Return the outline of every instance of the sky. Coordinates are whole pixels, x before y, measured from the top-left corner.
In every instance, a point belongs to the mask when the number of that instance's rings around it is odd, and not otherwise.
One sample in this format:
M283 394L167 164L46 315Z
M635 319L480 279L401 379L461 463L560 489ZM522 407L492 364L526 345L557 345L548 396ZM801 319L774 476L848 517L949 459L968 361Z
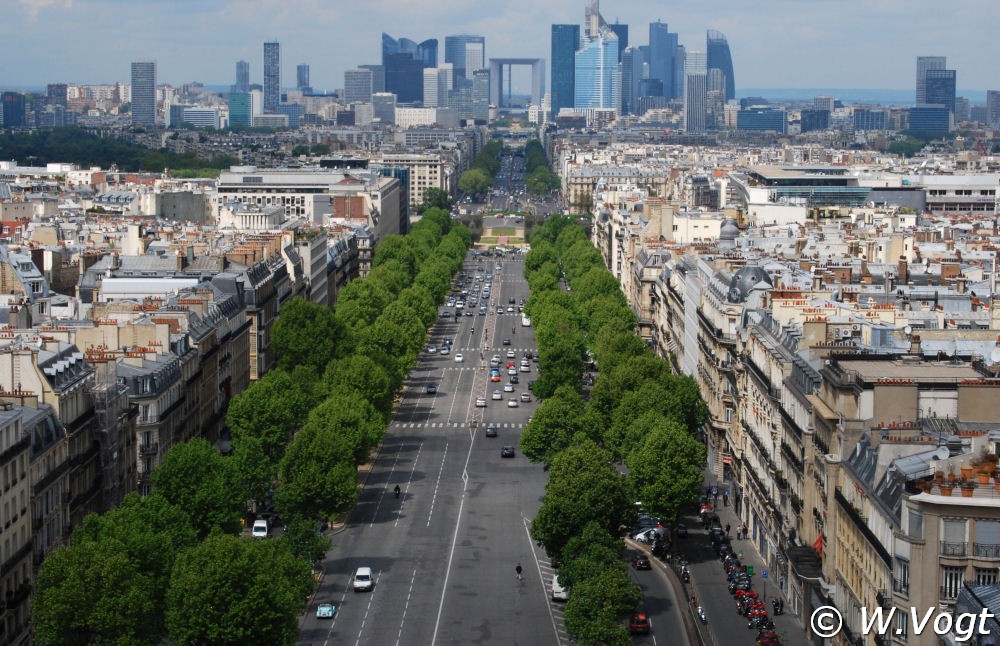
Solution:
M132 60L156 60L158 83L180 84L195 81L210 85L228 85L234 81L236 60L250 61L251 82L262 83L262 42L275 39L282 44L282 86L294 86L296 64L310 63L312 87L331 91L343 86L343 71L365 63L380 63L381 32L418 41L439 39L439 61L444 62L444 36L465 33L486 36L486 57L543 57L549 70L551 23L583 23L586 0L223 0L0 0L4 17L0 25L4 53L0 67L0 88L42 87L48 83L128 83ZM690 51L705 51L705 29L723 31L733 54L737 93L743 88L840 88L913 89L916 56L946 55L949 68L957 69L958 89L1000 89L1000 40L994 32L1000 23L1000 0L663 0L602 0L600 9L606 21L630 24L629 44L647 44L649 22L664 21ZM515 90L527 90L527 72L514 74Z

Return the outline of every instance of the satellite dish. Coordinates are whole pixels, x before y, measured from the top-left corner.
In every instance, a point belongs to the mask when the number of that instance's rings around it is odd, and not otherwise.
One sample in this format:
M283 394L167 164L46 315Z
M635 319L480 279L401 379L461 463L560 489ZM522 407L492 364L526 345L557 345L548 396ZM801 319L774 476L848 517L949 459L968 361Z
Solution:
M937 448L934 455L935 459L940 460L944 460L950 458L950 451L946 446L942 446Z
M1000 347L994 347L990 354L990 359L993 364L1000 363Z

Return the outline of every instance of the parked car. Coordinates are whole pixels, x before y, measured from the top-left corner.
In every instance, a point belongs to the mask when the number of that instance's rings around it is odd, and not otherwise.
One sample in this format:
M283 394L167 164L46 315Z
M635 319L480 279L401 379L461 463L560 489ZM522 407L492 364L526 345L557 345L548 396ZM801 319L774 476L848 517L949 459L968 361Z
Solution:
M256 519L252 527L252 536L255 538L267 538L269 532L267 519Z
M688 531L686 526L682 523L678 523L676 527L676 535L680 538L684 538L688 536Z
M558 575L553 575L551 583L551 598L555 601L568 601L569 595L569 591L568 587L561 585L558 579Z
M369 591L374 588L374 579L371 567L358 567L354 575L352 581L352 587L355 592Z

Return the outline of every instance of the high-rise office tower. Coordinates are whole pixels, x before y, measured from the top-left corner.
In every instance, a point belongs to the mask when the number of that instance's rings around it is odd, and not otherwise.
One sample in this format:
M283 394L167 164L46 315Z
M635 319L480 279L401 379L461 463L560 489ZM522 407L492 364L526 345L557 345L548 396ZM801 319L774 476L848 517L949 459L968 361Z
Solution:
M709 71L715 69L720 71L724 78L724 86L725 100L735 99L735 84L732 57L728 43L723 33L715 30L707 30L706 37L707 67Z
M623 114L635 114L640 84L643 78L644 59L641 48L629 47L622 53L621 72L621 86L622 108Z
M372 92L385 92L385 71L384 66L373 64L364 64L358 66L359 69L370 70L372 74Z
M382 37L382 62L385 72L385 91L396 94L400 103L420 102L423 98L423 70L428 67L432 68L437 67L437 52L438 40L429 39L419 43L407 38L395 39L383 32Z
M928 69L925 76L925 104L930 105L942 105L946 107L953 113L955 112L956 82L956 70L942 69Z
M485 37L478 35L454 35L445 37L445 57L444 62L453 64L454 86L459 87L465 85L467 80L471 85L472 72L485 67L484 53L485 49Z
M396 96L392 93L387 92L383 93L374 93L372 97L372 104L373 118L377 119L383 124L395 124Z
M156 62L147 61L131 63L131 115L133 124L151 126L156 124L157 107L156 102Z
M707 52L687 52L685 57L684 80L684 128L686 132L703 132L706 128L707 69Z
M598 0L592 0L587 9L586 37L575 55L574 107L579 109L598 108L621 110L621 89L617 35L611 30L600 14L598 8Z
M472 115L475 120L485 121L489 120L490 91L490 69L481 69L472 72Z
M373 92L373 73L371 69L358 68L351 70L346 70L344 74L344 96L343 98L346 103L370 103Z
M248 128L253 126L253 114L254 116L253 103L254 93L248 92L231 92L228 97L229 119L229 126L232 128Z
M561 108L574 108L575 94L575 54L580 44L580 26L573 24L553 24L551 28L551 91L552 113L557 115Z
M232 88L234 92L249 92L250 88L250 73L249 62L242 60L236 62L236 78L235 83Z
M922 56L917 58L916 81L916 93L915 102L918 106L926 104L926 79L927 71L933 69L945 69L946 65L946 57L940 56Z
M988 124L994 127L1000 127L1000 90L987 90L986 113Z
M47 84L47 105L57 105L65 108L67 107L68 91L68 86L63 83L56 84Z
M686 49L684 45L679 44L674 48L673 71L673 93L671 98L682 98L684 95L684 85L686 58ZM666 87L664 95L666 97Z
M648 63L649 67L648 78L662 80L663 96L669 99L680 96L682 89L682 77L676 77L676 58L678 43L678 34L669 32L667 23L657 22L649 24L649 56Z
M311 89L310 84L310 66L305 63L297 64L296 75L297 82L296 87L301 90Z
M608 26L616 35L618 39L619 51L619 62L622 62L622 58L625 50L629 47L629 43L628 24L613 23L615 24L609 24Z
M447 70L443 68L425 68L423 71L423 103L424 107L448 107L447 95L448 96Z
M0 125L6 128L25 127L25 97L21 92L7 91L0 94Z
M265 42L263 52L263 67L264 75L263 94L264 98L263 109L265 113L275 113L280 100L280 90L281 86L280 75L280 42Z

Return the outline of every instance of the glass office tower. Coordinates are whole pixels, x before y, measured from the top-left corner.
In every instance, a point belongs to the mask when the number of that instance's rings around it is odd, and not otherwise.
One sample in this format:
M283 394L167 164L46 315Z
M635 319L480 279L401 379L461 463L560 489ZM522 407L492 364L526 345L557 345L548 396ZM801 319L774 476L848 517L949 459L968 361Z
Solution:
M553 115L557 114L561 108L573 108L575 100L575 55L580 43L580 26L571 24L553 24L551 28L551 109Z

